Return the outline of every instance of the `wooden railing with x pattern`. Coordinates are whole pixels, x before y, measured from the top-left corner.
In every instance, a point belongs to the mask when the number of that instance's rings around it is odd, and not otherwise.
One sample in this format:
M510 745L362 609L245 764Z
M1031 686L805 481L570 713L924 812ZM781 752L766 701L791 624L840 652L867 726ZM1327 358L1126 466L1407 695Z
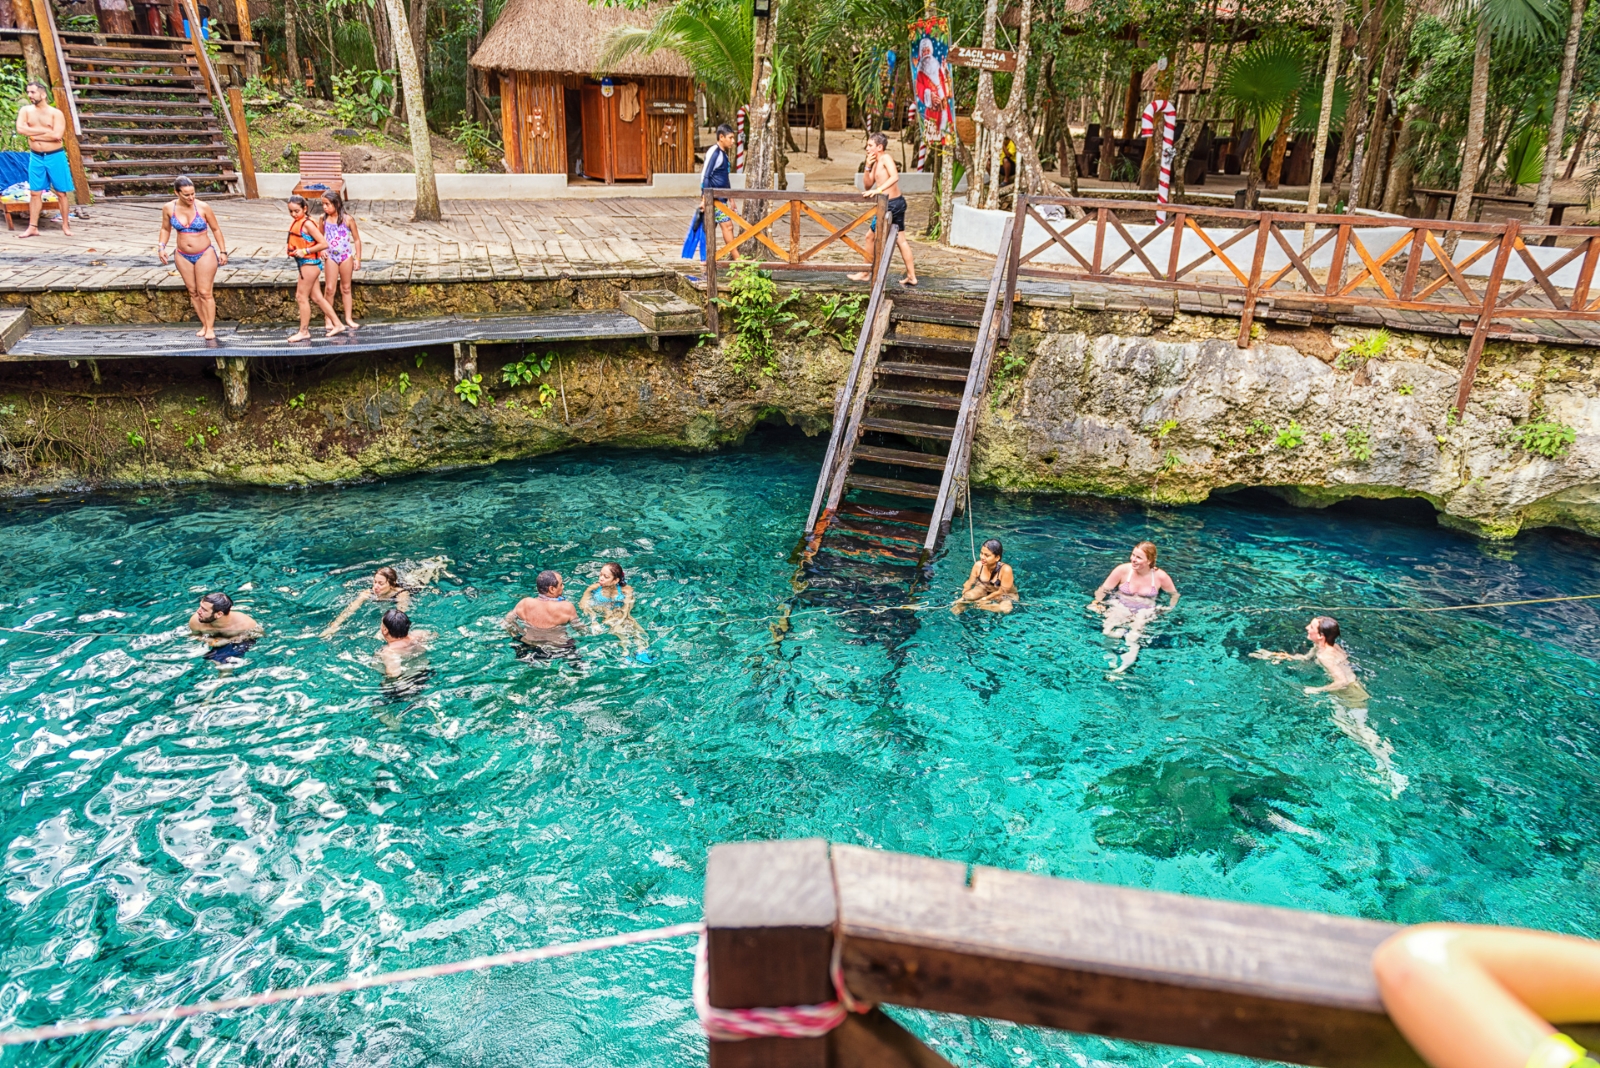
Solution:
M1129 221L1130 214L1149 215L1150 208L1122 201L1018 195L1003 327L1008 335L1020 275L1223 295L1241 318L1238 345L1247 348L1261 301L1277 309L1331 316L1344 307L1386 308L1458 319L1454 328L1471 337L1458 393L1457 409L1464 411L1485 343L1491 337L1517 338L1521 332L1505 320L1600 322L1600 297L1592 285L1600 256L1600 227L1532 226L1518 222L1472 223L1388 217L1284 213L1176 205L1157 215L1154 225ZM1534 249L1540 239L1551 239L1563 247ZM1077 208L1078 218L1059 217Z
M720 274L736 261L764 269L873 273L882 244L875 243L870 253L865 245L863 230L870 226L877 233L885 232L887 198L881 195L866 200L861 194L770 190L706 190L701 207L706 234L707 290L714 316ZM724 244L715 218L719 212L733 223L733 239ZM832 219L824 211L838 212L838 204L848 209Z

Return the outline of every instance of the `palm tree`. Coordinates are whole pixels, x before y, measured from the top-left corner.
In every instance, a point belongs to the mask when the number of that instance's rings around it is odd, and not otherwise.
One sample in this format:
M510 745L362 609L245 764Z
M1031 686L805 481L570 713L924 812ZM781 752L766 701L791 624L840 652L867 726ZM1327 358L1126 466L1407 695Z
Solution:
M1462 150L1460 178L1451 217L1452 221L1465 221L1468 217L1481 165L1494 163L1480 159L1484 153L1483 139L1486 122L1492 41L1496 37L1510 41L1534 41L1549 35L1554 25L1554 0L1462 0L1461 14L1476 18L1476 42L1467 128Z
M1564 51L1553 116L1546 145L1543 172L1540 177L1531 218L1534 224L1546 223L1556 169L1562 153L1578 48L1583 27L1585 0L1571 0L1570 20Z
M752 82L754 35L748 0L716 0L703 4L676 3L663 9L650 27L623 26L611 31L600 64L609 69L631 54L648 55L664 48L678 54L688 63L703 86L712 110L726 117L746 101Z
M397 0L385 0L385 8L388 15L403 86L407 122L413 153L416 193L413 221L441 221L441 216L426 113L422 76L404 8Z
M1268 131L1278 129L1286 109L1300 91L1306 79L1306 62L1299 49L1287 43L1268 39L1254 42L1233 59L1221 74L1217 88L1219 95L1237 106L1247 126L1256 130L1256 142L1242 154L1246 177L1245 207L1254 207L1260 176L1261 137Z

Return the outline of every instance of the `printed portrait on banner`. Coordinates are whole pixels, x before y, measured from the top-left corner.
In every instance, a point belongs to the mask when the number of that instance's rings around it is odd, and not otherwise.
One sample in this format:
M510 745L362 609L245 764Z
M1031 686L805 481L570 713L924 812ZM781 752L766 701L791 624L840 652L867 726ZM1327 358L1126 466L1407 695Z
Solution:
M917 21L911 25L911 78L916 105L926 141L931 144L945 144L953 137L955 120L951 73L948 61L949 43L948 19L930 18Z

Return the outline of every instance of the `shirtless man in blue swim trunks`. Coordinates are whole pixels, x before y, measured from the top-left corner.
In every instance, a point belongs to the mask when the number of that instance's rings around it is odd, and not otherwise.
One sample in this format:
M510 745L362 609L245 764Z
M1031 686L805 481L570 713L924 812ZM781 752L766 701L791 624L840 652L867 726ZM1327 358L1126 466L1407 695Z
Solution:
M213 592L203 596L188 623L191 632L208 643L212 648L206 659L224 660L242 655L262 634L262 627L245 613L233 611L233 601L223 592Z
M44 190L54 188L61 207L62 234L72 236L69 220L72 204L72 195L75 190L67 154L64 148L65 118L61 111L48 103L49 93L46 87L37 82L28 82L26 92L30 103L17 112L16 132L29 140L28 183L30 194L29 227L18 237L22 239L39 236L38 225Z

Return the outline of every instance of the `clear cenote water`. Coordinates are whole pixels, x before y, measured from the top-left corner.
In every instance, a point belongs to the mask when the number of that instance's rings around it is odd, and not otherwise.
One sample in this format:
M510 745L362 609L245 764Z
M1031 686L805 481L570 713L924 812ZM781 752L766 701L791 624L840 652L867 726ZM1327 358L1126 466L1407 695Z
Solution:
M781 645L768 626L791 593L788 555L815 478L818 444L776 438L714 457L596 451L340 490L242 493L193 490L0 505L0 627L0 674L0 1027L187 1002L698 918L705 850L718 840L806 835L1043 873L1402 921L1451 918L1600 934L1600 846L1596 845L1600 621L1592 602L1437 615L1345 613L1347 643L1372 696L1370 718L1410 786L1395 800L1369 755L1335 725L1331 699L1302 694L1320 672L1247 658L1252 648L1303 648L1304 605L1433 605L1600 591L1594 543L1542 532L1493 548L1416 521L1224 503L1180 510L978 494L978 536L1001 535L1029 604L1008 618L927 611L912 620L799 609ZM688 940L6 1051L0 1065L696 1065L705 1055L688 1000ZM606 559L628 567L656 661L629 663L611 636L581 636L582 666L519 662L498 622L542 567L560 569L580 588ZM365 610L331 642L315 636L378 566L440 556L451 573L415 605L416 625L436 632L430 674L412 689L387 687L371 665L377 610ZM908 1012L901 1015L959 1065L1224 1064L1234 1059ZM1127 678L1106 679L1111 645L1081 605L1136 539L1152 538L1185 597ZM241 667L218 668L180 630L199 592L220 586L269 629ZM958 527L934 584L948 596L968 566L966 530Z

